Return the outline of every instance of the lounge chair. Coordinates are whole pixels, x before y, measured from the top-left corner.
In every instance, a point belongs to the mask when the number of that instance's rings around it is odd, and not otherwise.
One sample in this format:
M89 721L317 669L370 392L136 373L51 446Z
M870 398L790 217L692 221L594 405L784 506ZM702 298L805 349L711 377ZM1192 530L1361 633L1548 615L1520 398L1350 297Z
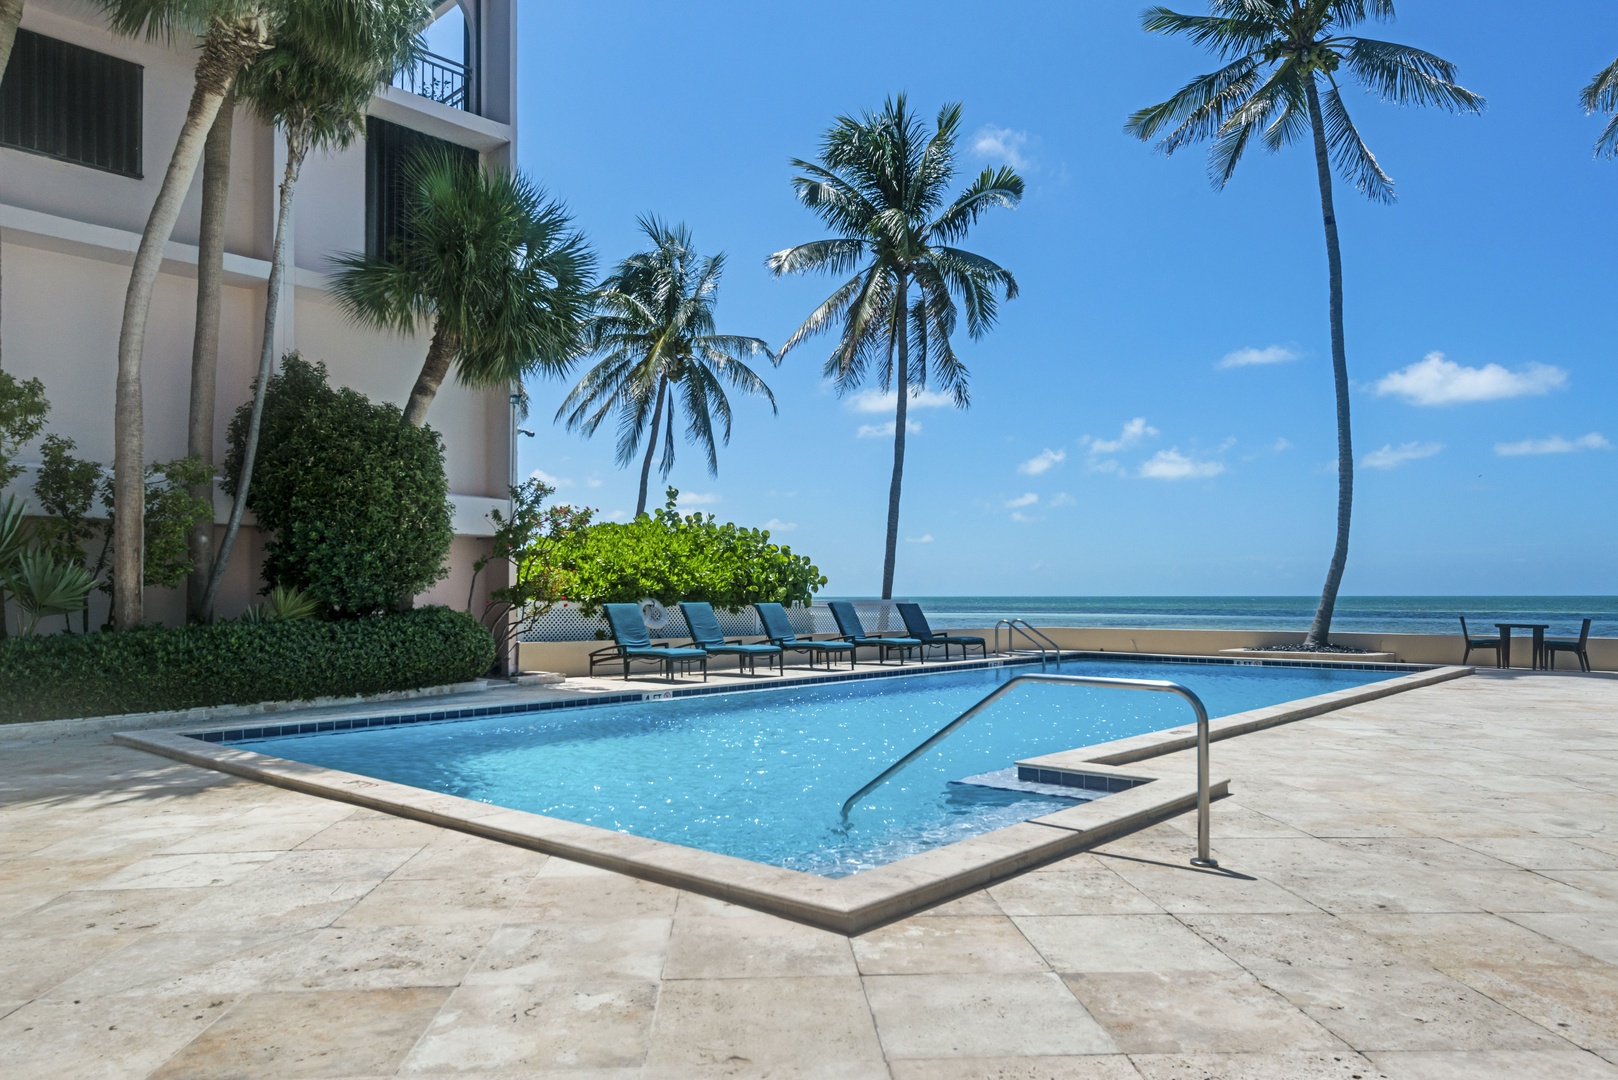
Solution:
M659 647L651 645L650 636L638 603L610 603L603 606L614 640L612 645L590 653L590 672L593 676L596 666L622 662L625 681L629 678L631 662L635 660L652 660L657 662L668 679L674 681L676 664L688 670L693 663L700 664L704 682L707 678L707 651L697 648Z
M889 653L897 652L901 666L908 652L915 649L920 657L924 642L914 637L897 637L875 636L867 634L852 603L845 601L829 601L828 605L838 626L843 639L857 647L873 647L879 650L879 663L885 663Z
M770 644L747 644L738 639L727 642L710 603L705 602L681 602L679 606L691 635L690 645L710 655L737 655L739 669L756 675L756 661L760 656L773 657L779 675L784 674L782 646Z
M896 606L905 624L906 629L910 636L922 642L925 656L925 647L940 646L944 648L945 660L949 660L949 649L951 645L959 645L962 650L962 659L966 659L968 646L977 646L986 659L986 640L980 637L967 635L953 635L949 633L934 633L919 604L913 603L900 603Z
M1470 636L1465 617L1460 615L1460 619L1465 647L1462 664L1467 663L1471 651L1478 649L1494 649L1498 661L1502 644L1501 638L1474 638Z
M817 640L797 638L784 608L779 603L767 602L754 605L768 641L786 651L806 652L809 656L810 667L814 668L817 657L823 658L830 669L833 655L839 656L846 655L852 669L855 661L856 647L851 643L841 640Z
M1557 640L1547 639L1543 643L1545 665L1547 669L1554 670L1555 658L1557 652L1572 652L1579 661L1581 670L1585 672L1592 671L1587 652L1588 639L1592 622L1592 618L1584 618L1578 640Z

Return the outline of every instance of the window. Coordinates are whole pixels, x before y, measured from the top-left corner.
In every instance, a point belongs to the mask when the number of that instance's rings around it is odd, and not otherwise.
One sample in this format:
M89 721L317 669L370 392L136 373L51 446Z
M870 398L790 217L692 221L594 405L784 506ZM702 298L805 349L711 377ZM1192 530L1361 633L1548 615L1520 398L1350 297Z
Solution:
M395 243L403 237L406 194L402 181L403 167L417 154L424 151L440 151L463 160L469 168L476 168L478 160L477 152L375 117L368 117L367 122L366 145L366 254L372 257L386 257Z
M18 30L0 90L0 145L137 178L142 176L142 67L137 64L25 30Z

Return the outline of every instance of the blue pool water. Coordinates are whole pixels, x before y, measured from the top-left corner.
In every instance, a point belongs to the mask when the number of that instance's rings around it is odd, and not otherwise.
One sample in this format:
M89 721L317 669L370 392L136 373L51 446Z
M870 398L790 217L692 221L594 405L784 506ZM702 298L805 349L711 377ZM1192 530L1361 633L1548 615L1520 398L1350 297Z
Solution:
M838 818L841 802L905 752L1025 667L1014 666L539 712L519 715L256 740L236 745L271 755L823 875L844 875L1073 805L1062 798L952 784L961 778L1010 767L1016 760L1182 725L1194 719L1188 704L1176 696L1032 684L1019 687L860 804L845 829ZM1197 692L1215 717L1390 678L1394 672L1267 666L1084 661L1064 663L1063 673L1174 680Z

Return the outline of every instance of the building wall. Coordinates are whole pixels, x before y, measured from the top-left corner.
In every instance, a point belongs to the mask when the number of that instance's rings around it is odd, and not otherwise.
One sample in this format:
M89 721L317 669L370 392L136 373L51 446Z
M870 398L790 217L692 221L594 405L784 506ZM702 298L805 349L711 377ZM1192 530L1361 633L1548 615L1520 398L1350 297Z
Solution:
M24 11L23 28L143 64L143 177L136 179L0 147L0 366L18 378L40 377L52 406L46 430L75 439L80 454L110 465L118 333L132 256L160 185L191 96L196 48L120 38L107 31L96 7L81 0L31 0ZM275 343L327 364L334 382L402 406L426 353L427 333L406 337L360 329L342 315L325 289L332 256L364 247L365 151L363 140L348 148L315 154L306 162L296 195L289 256L293 270ZM238 108L234 127L214 453L223 462L226 428L235 409L248 399L257 367L277 190L286 156L280 137L245 108ZM471 391L450 381L433 404L428 423L443 435L457 531L446 579L420 600L465 606L472 561L487 545L489 507L503 505L511 474L511 413L505 392ZM154 294L143 363L146 457L153 462L184 456L195 301L200 168L168 248ZM512 159L515 69L484 73L484 119L391 88L379 96L372 109L387 118L475 148L493 165ZM257 598L263 538L249 527L237 545L221 599L220 616L232 617ZM482 0L484 17L485 65L513 64L514 0ZM173 624L183 617L183 599L175 590L148 590L148 617ZM216 491L216 521L224 523L230 501ZM31 470L12 489L27 497L32 480ZM98 600L93 621L104 619L104 601Z

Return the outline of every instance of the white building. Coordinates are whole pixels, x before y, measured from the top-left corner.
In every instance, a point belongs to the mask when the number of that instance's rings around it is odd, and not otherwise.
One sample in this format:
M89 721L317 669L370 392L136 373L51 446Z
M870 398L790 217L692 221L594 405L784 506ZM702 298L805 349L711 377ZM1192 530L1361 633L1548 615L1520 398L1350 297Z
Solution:
M111 465L118 334L130 264L189 104L196 53L193 42L161 43L115 36L96 7L81 0L28 0L0 99L0 367L16 377L42 379L52 407L46 430L75 439L80 455ZM325 290L331 256L365 249L386 225L378 188L416 132L475 151L490 166L514 166L516 109L515 0L445 0L428 41L442 55L401 76L371 103L367 138L342 152L310 155L296 190L288 291L281 304L277 356L291 348L328 365L333 381L402 406L425 355L428 337L392 338L350 325ZM249 394L260 343L278 184L286 156L282 138L242 107L234 120L214 457L224 461L228 420ZM450 575L422 600L465 606L472 560L489 534L488 509L502 504L513 477L513 413L506 394L468 391L450 378L432 407L428 423L444 436L448 477L456 513ZM195 296L201 169L163 262L152 306L143 367L146 460L161 461L185 456ZM244 528L220 599L219 615L231 618L257 598L262 541ZM147 589L147 619L183 622L184 590ZM27 118L2 106L25 79L31 95ZM216 520L223 525L230 500L215 492ZM26 471L13 490L27 496L33 475ZM101 619L107 601L97 592L94 618Z

